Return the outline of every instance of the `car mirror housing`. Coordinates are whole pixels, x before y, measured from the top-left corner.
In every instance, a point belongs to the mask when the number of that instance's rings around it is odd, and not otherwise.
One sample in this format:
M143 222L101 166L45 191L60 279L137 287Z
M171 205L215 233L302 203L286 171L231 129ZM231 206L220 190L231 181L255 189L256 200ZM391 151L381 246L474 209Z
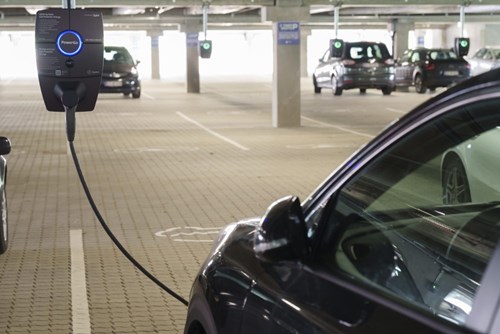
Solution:
M306 226L301 205L297 196L288 196L273 203L262 218L255 233L254 242L254 252L259 259L265 262L270 262L293 261L297 260L301 261L306 259L310 252L309 242L307 238Z
M10 153L11 149L11 143L9 139L5 137L0 137L0 155L6 155Z

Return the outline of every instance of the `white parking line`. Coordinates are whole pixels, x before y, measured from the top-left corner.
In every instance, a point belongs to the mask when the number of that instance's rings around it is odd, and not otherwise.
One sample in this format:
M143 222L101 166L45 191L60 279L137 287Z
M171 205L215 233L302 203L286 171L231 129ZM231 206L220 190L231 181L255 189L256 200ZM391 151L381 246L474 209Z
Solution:
M87 294L84 256L82 234L82 230L70 230L71 267L71 289L72 311L72 333L83 334L90 334L91 330Z
M150 95L146 93L142 92L142 95L147 98L151 100L156 100L156 98L151 95Z
M181 112L177 111L177 115L178 115L188 121L216 137L231 144L232 145L242 150L249 151L250 149L238 143L237 142L226 137L206 127L200 123L190 118Z
M315 120L305 116L301 116L301 118L314 123L333 128L346 132L353 134L370 138L374 138L376 136L368 134L356 131L342 127L338 126L328 123L320 121Z

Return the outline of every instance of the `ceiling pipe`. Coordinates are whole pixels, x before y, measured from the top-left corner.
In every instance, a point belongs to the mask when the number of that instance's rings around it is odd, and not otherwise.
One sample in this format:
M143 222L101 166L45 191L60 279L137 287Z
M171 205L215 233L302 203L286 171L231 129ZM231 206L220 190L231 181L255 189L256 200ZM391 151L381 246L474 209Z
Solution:
M464 33L465 19L465 6L463 5L461 6L460 7L460 27L461 31L460 33L460 37L464 37Z
M203 8L203 26L204 38L205 40L207 39L207 35L208 17L209 2L204 2L203 5L202 10Z

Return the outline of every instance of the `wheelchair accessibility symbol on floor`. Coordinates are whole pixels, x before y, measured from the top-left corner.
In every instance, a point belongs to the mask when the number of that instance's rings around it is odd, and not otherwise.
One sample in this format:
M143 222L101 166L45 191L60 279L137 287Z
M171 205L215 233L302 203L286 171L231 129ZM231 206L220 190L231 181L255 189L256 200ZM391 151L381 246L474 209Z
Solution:
M177 227L169 228L165 230L154 233L158 237L163 237L170 238L174 241L181 242L212 242L219 232L223 227L208 227L208 228L189 226L182 227Z

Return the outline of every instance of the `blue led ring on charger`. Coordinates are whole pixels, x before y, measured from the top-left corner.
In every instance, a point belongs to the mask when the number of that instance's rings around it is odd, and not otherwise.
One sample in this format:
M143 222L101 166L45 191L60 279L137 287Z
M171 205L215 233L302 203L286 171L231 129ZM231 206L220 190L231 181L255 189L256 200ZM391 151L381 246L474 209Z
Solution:
M65 30L59 34L56 44L59 51L62 54L69 57L73 56L77 54L81 51L83 44L82 38L81 38L80 34L75 31L71 30Z

